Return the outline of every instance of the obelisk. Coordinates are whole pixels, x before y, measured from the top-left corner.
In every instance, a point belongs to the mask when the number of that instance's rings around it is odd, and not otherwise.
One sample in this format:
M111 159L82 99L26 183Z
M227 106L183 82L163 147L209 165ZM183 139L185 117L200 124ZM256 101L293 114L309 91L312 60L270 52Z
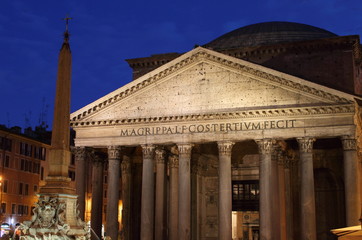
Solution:
M69 42L68 22L71 18L66 17L66 29L64 33L64 40L59 54L54 113L51 146L48 159L49 167L48 175L45 180L45 186L41 187L38 196L38 201L35 205L32 220L24 222L20 227L21 233L21 239L59 239L63 240L76 239L89 239L89 232L87 226L78 216L77 205L77 198L74 188L70 187L70 179L68 176L68 168L71 156L70 147L70 100L71 78L71 54Z
M70 105L71 83L71 52L69 43L68 22L70 18L66 17L66 30L64 33L64 40L60 52L58 60L58 69L56 87L56 91L54 107L54 116L53 120L51 146L49 160L49 171L46 180L46 185L40 189L40 193L50 193L75 194L75 189L69 187L70 180L68 176L68 168L71 156L70 147Z

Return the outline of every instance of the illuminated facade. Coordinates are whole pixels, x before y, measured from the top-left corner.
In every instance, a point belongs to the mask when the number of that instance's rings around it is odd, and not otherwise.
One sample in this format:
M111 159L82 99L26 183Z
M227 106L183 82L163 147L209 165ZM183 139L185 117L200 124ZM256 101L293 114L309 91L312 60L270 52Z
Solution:
M47 170L47 153L49 149L49 145L33 139L22 134L17 133L8 129L1 129L0 134L1 178L1 194L0 192L1 212L0 221L6 227L8 224L13 231L15 226L20 223L31 218L33 206L37 199L36 195L38 192Z
M361 211L360 169L361 103L361 54L359 36L338 36L325 30L302 24L282 22L271 22L247 26L228 33L202 46L183 54L162 54L149 57L127 60L133 70L135 80L71 114L71 124L75 131L77 192L81 202L86 203L86 164L92 164L92 221L98 221L97 216L106 214L106 234L115 239L119 228L123 239L262 239L275 240L334 239L329 229L358 224ZM102 205L104 170L107 164L107 209L95 208ZM119 199L122 199L122 221L118 225L119 215ZM83 215L86 208L80 204L80 210Z
M21 133L21 128L15 127L10 129L3 127L0 130L0 160L1 168L0 178L1 190L0 194L1 210L0 220L3 227L2 233L14 230L18 224L29 220L33 214L34 203L37 203L37 196L40 187L44 186L46 177L48 173L48 152L50 148L49 144L45 143L50 137L49 131L42 137L42 141L38 140L35 133L31 131L25 134ZM73 158L69 167L69 176L72 180L71 184L74 188L75 166ZM29 135L35 135L32 137Z

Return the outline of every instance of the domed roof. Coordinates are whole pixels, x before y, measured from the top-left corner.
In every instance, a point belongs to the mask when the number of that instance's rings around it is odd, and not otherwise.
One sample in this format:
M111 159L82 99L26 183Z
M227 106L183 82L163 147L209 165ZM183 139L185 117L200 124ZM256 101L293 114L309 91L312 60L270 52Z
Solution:
M335 37L338 35L323 29L305 24L289 22L265 22L263 23L258 23L239 28L223 35L204 45L204 47L215 49L230 49L234 48L256 46L298 41L326 38Z

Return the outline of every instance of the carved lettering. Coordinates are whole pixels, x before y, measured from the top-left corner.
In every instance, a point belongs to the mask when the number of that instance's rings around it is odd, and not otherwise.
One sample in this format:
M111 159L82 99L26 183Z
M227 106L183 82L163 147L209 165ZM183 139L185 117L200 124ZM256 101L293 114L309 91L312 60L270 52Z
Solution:
M138 128L122 129L120 131L120 137L140 136L163 135L184 134L211 133L209 132L219 133L217 132L230 133L240 131L260 130L271 129L287 129L296 127L296 120L272 120L270 121L257 121L241 122L233 123L227 122L223 123L203 124L196 124L168 126L142 127Z

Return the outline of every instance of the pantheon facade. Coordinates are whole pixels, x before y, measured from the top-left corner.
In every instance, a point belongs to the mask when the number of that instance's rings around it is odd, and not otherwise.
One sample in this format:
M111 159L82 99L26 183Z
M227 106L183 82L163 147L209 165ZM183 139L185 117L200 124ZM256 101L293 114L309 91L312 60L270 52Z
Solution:
M361 127L361 52L359 36L340 36L325 30L304 24L285 22L267 22L242 27L183 54L172 53L127 60L133 71L134 80L71 114L71 126L75 130L76 180L81 217L85 216L87 197L91 191L91 225L97 233L104 222L106 235L112 238L131 239L209 240L213 239L274 240L336 239L329 232L334 228L358 225L361 212L360 165Z

